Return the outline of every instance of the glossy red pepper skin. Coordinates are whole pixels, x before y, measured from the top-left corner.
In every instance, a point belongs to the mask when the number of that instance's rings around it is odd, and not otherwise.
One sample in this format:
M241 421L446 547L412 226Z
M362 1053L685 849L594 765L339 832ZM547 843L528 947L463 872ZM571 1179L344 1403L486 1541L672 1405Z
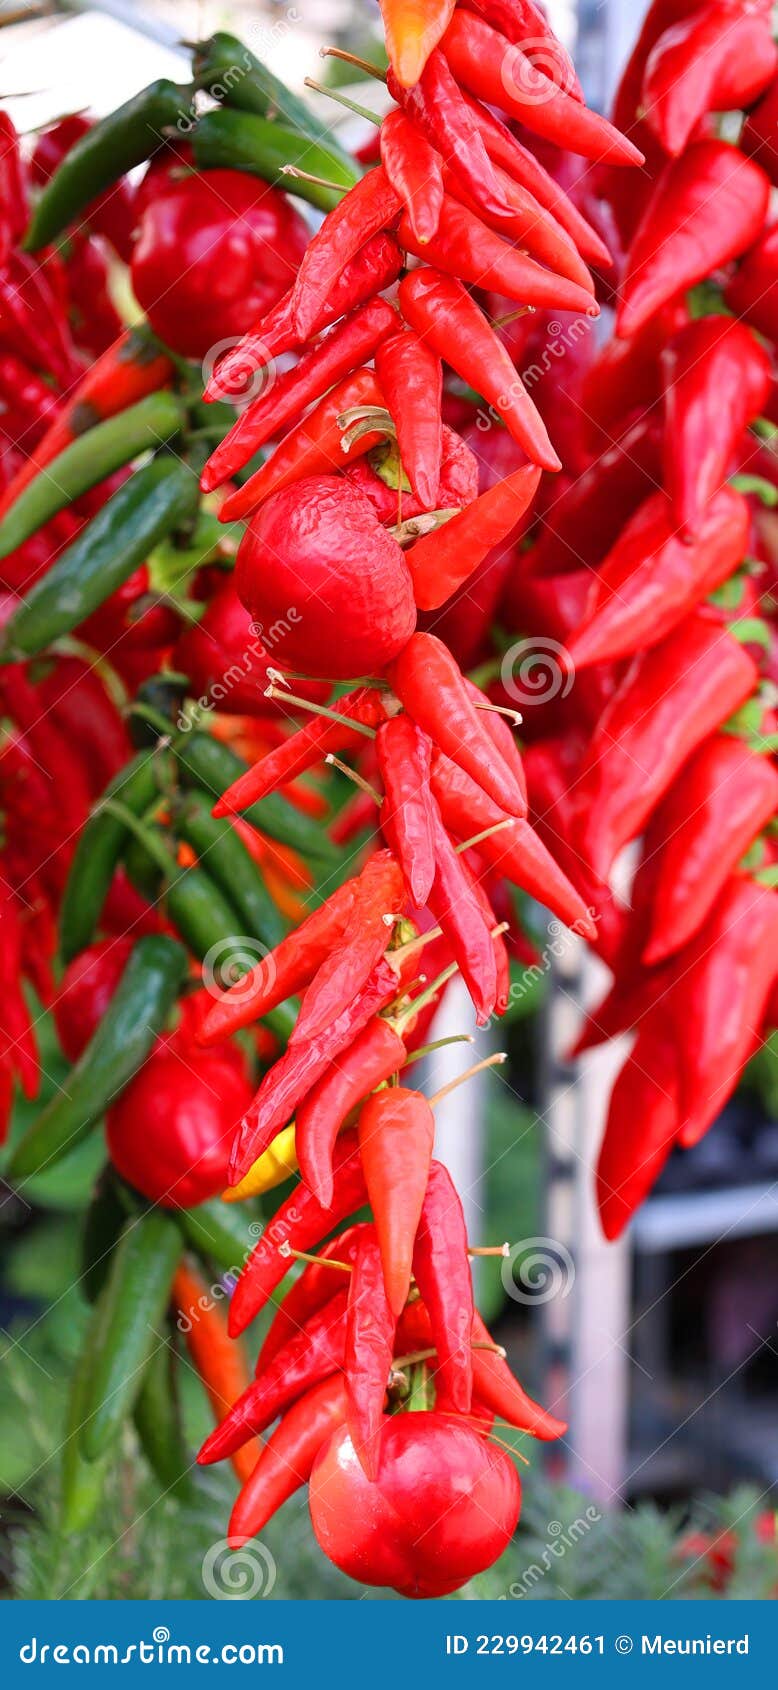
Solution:
M658 875L653 894L651 932L643 955L646 965L656 965L683 947L710 915L730 874L778 809L778 772L770 760L755 753L733 735L721 734L707 741L686 766L662 805L666 841L662 849Z
M346 1422L352 1443L366 1477L372 1482L378 1477L384 1402L392 1361L396 1320L387 1300L379 1248L373 1229L367 1229L360 1239L349 1284L344 1368L346 1379Z
M442 369L440 359L426 341L409 329L386 338L377 349L375 361L376 373L396 430L400 458L414 494L424 511L437 508L440 483L443 434L441 409L442 395Z
M491 931L496 923L490 912L485 913L470 867L455 849L439 816L435 820L435 844L436 870L427 905L448 941L474 1005L478 1026L486 1025L497 1004L499 982L494 942Z
M693 143L680 158L666 165L631 244L617 315L617 334L625 339L633 335L669 301L751 247L765 224L771 187L767 176L757 165L723 142L705 140Z
M738 140L739 147L747 156L755 159L766 172L774 186L778 184L778 76L776 76L759 101L748 112Z
M380 814L381 829L401 868L408 896L415 906L422 909L427 900L435 875L434 812L430 795L431 744L428 737L404 713L391 718L379 727L376 738L376 752L384 793Z
M490 157L515 181L534 197L545 210L549 211L570 237L583 258L607 270L614 263L609 249L561 186L534 155L492 111L487 110L480 102L466 95L467 103L483 137Z
M300 925L215 1001L199 1032L199 1042L211 1044L248 1025L305 987L330 956L332 947L342 941L353 902L354 882L350 881L339 888L317 909L311 912Z
M661 354L664 385L664 479L677 521L687 539L695 535L703 523L706 505L723 483L747 426L764 411L772 385L771 363L765 351L745 325L718 315L695 320L679 333Z
M479 12L489 24L511 43L520 45L533 63L537 61L546 75L568 94L581 101L584 97L571 59L549 25L545 11L530 0L470 0L470 9Z
M255 372L262 369L272 360L300 347L301 339L294 326L292 307L292 289L291 285L278 304L262 316L240 340L218 363L204 390L205 400L226 399L241 395ZM318 334L348 312L354 310L391 286L402 268L402 254L390 236L380 233L371 238L342 269L310 333Z
M408 213L416 238L422 243L430 239L437 231L444 192L442 162L434 147L400 109L390 111L382 122L380 130L380 157L390 183Z
M442 1412L401 1413L383 1418L378 1477L372 1484L365 1476L345 1427L334 1434L316 1459L310 1482L310 1506L314 1532L320 1547L336 1565L363 1585L388 1585L410 1599L448 1596L477 1572L491 1565L507 1546L518 1522L521 1494L518 1472L508 1457L485 1434L486 1428ZM437 1522L434 1528L420 1529L420 1518Z
M308 406L322 398L330 388L369 360L382 340L394 332L397 322L396 312L383 299L378 298L362 305L339 322L292 367L280 373L259 396L245 408L232 428L211 455L201 477L201 486L206 493L233 477L271 437L276 438L297 421Z
M356 750L363 744L365 736L345 720L342 725L330 718L314 716L280 745L257 762L218 799L213 812L217 817L236 813L283 786L325 759L328 753ZM374 729L384 720L385 714L380 689L365 685L333 702L332 711Z
M270 1298L290 1267L292 1259L281 1250L284 1244L302 1251L309 1251L345 1219L366 1202L367 1195L355 1133L346 1131L340 1138L334 1154L334 1191L332 1204L326 1211L303 1185L298 1186L266 1225L265 1232L249 1258L237 1282L230 1309L229 1327L231 1335L238 1336Z
M499 215L487 212L475 191L465 188L450 166L444 173L446 191L456 200L481 218L486 225L497 233L511 239L534 259L561 277L580 286L594 298L595 288L589 269L570 236L547 208L543 207L535 197L507 171L498 166L495 172L505 207Z
M456 662L443 644L434 635L419 632L407 644L388 673L391 684L411 718L508 813L520 815L525 812L525 797L520 783L503 757L496 752L488 731L484 726Z
M263 1372L270 1362L289 1340L345 1286L345 1279L341 1272L327 1265L331 1259L352 1265L358 1244L369 1223L361 1222L346 1227L318 1251L315 1261L304 1263L302 1273L293 1283L276 1311L265 1339L260 1349L256 1367L257 1376Z
M383 166L379 165L364 176L327 215L319 230L310 242L294 283L291 307L295 329L302 341L310 335L328 295L343 268L372 236L391 228L402 208L402 203L390 183Z
M442 53L436 49L430 56L418 84L410 90L404 90L390 69L387 80L388 90L410 117L415 126L438 152L449 170L476 199L478 205L484 207L484 214L499 217L508 214L509 208L501 192L498 179L477 125Z
M683 956L683 967L667 999L667 1010L678 1026L691 1026L695 1037L684 1041L679 1050L681 1143L688 1147L699 1141L733 1092L746 1063L759 1041L761 1025L777 973L778 943L778 893L741 874L730 877L707 923L702 927Z
M705 5L664 32L652 47L644 67L642 98L647 122L667 154L676 157L682 153L700 119L708 112L747 108L761 95L775 74L778 55L770 30L770 4L739 9L726 1Z
M161 1042L109 1110L106 1119L107 1146L112 1162L124 1179L149 1200L166 1208L191 1207L221 1193L226 1183L230 1149L235 1129L251 1100L252 1089L237 1053L231 1049L198 1053L188 1041L184 1045Z
M295 1142L302 1178L325 1209L330 1205L333 1188L332 1159L336 1139L349 1114L368 1094L398 1072L406 1060L405 1046L388 1022L377 1016L367 1024L346 1053L326 1070L322 1077L306 1096L297 1112Z
M406 554L406 561L412 577L414 594L418 609L426 611L437 609L446 603L497 546L508 543L525 517L537 492L541 474L539 467L529 463L484 492L470 505L453 516L439 528L417 540Z
M773 342L778 336L778 226L774 225L765 231L746 254L725 289L725 300L730 309L743 318L755 329Z
M413 1255L413 1273L428 1312L437 1360L435 1382L437 1408L468 1414L471 1408L473 1384L471 1333L473 1318L473 1298L465 1221L461 1203L446 1168L434 1159L431 1164Z
M149 197L141 217L131 265L133 289L154 330L166 344L185 356L202 357L228 337L245 334L258 315L274 305L289 286L307 247L307 228L289 200L277 190L240 171L218 170L185 174L180 180L163 180L159 190Z
M409 273L401 282L398 297L403 314L427 344L494 407L514 438L532 460L549 469L559 469L560 462L551 445L546 429L507 352L471 295L455 278L426 267Z
M642 153L606 121L563 90L541 69L527 60L518 44L506 49L503 38L487 24L459 9L455 14L440 45L458 82L487 105L495 106L532 131L562 147L601 162L630 165L642 163Z
M687 544L677 535L675 515L664 492L655 493L638 509L601 565L588 594L581 623L567 644L568 659L573 669L619 660L659 643L700 603L733 573L747 556L751 517L745 497L727 485L711 496L694 540Z
M399 975L383 958L370 979L329 1030L326 1038L302 1042L291 1046L266 1074L243 1120L233 1148L230 1167L230 1183L237 1183L257 1157L268 1147L279 1128L287 1123L300 1101L321 1077L329 1064L348 1048L364 1025L396 995Z
M391 935L393 921L401 913L404 897L402 876L398 863L390 850L380 850L371 855L353 886L353 898L341 944L326 959L308 988L289 1044L320 1038L364 986L382 957Z
M568 1427L529 1398L511 1372L504 1357L499 1353L480 1315L474 1310L471 1335L474 1396L472 1414L479 1415L489 1412L495 1417L544 1441L554 1440L563 1435ZM429 1347L432 1342L432 1332L429 1314L421 1298L406 1305L398 1327L397 1345L403 1350L413 1351Z
M308 1481L317 1456L335 1430L346 1421L345 1383L341 1375L333 1375L306 1392L287 1410L265 1445L253 1470L243 1485L232 1509L227 1536L229 1547L238 1550L254 1537L259 1537L265 1526L282 1505Z
M755 665L742 646L699 612L685 621L659 645L636 657L594 732L577 787L576 803L580 819L579 846L597 876L606 879L620 848L638 834L691 752L753 693L757 678Z
M278 1352L259 1377L248 1386L219 1425L207 1438L198 1455L198 1463L208 1465L230 1456L253 1436L261 1432L290 1407L301 1394L343 1368L345 1353L348 1292L337 1290L335 1296L306 1323Z
M133 943L129 936L110 939L104 939L82 951L65 969L53 1007L53 1016L60 1045L69 1062L75 1063L90 1040L111 1001L127 962Z
M344 379L287 434L271 456L245 483L225 500L220 510L220 517L224 522L245 517L260 507L269 496L305 478L338 472L382 442L383 436L380 431L365 433L344 451L344 429L340 419L351 410L368 406L384 407L384 399L372 369L365 368Z
M360 1153L376 1230L385 1293L394 1319L399 1317L405 1305L411 1280L414 1246L429 1176L435 1129L434 1114L424 1095L400 1085L373 1093L361 1110L358 1125Z
M571 311L596 316L599 310L589 289L552 272L523 254L494 232L478 215L446 193L436 234L425 243L418 242L406 213L399 219L398 238L406 250L442 271L470 284L483 287L540 308Z
M236 568L236 589L252 615L270 625L284 617L290 606L295 607L278 652L279 663L311 675L346 679L367 673L380 674L413 635L416 617L410 572L399 544L377 521L368 500L346 480L332 476L311 476L271 496L252 520L240 546Z
M640 1025L635 1047L618 1074L611 1094L604 1137L599 1152L596 1174L596 1194L601 1225L607 1240L618 1238L658 1177L677 1140L679 1125L679 1085L676 1034L661 1002L651 1008Z

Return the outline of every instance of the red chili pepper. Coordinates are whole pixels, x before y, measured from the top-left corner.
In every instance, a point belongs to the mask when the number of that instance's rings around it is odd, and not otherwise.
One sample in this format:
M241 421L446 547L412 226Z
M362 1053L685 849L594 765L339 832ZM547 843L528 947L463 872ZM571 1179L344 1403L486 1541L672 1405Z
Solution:
M456 200L478 216L495 232L511 239L533 258L569 281L577 284L594 297L594 283L587 266L570 236L552 214L506 171L497 166L494 171L504 202L504 208L499 215L487 210L474 191L463 185L451 167L447 167L444 176L446 191Z
M254 1021L304 988L328 959L334 946L342 942L353 903L355 880L350 880L338 888L291 933L238 980L213 1004L198 1034L199 1042L206 1044L217 1042Z
M638 509L601 565L590 590L579 627L568 642L567 655L573 669L630 656L662 641L690 611L726 580L746 557L750 530L750 513L745 497L727 485L711 496L693 542L686 544L677 534L674 515L665 492L655 493Z
M391 186L405 207L417 240L424 243L437 232L444 191L442 162L434 147L400 109L390 111L382 122L380 132L380 157Z
M261 1449L258 1461L245 1481L232 1509L227 1536L229 1547L238 1550L253 1537L258 1537L272 1517L297 1490L307 1483L317 1456L335 1430L346 1421L346 1383L339 1374L322 1381L298 1399L284 1414L269 1440Z
M333 1190L332 1157L335 1143L342 1126L353 1109L374 1089L399 1071L406 1058L405 1045L386 1020L376 1016L362 1031L349 1049L324 1072L323 1076L307 1094L297 1112L295 1143L302 1178L325 1209L330 1205Z
M425 244L417 241L406 212L400 219L398 238L407 251L463 281L536 307L579 312L596 317L599 309L589 290L563 276L556 275L520 252L486 225L480 217L446 193L444 198L438 230Z
M477 125L442 53L436 50L430 55L419 83L413 89L404 90L390 68L387 81L389 90L415 125L442 157L450 171L475 198L477 206L483 206L484 213L498 218L509 214L510 208L503 197L498 178Z
M133 939L126 937L104 939L80 952L65 969L53 1007L53 1017L60 1045L69 1062L76 1062L95 1032L116 990L133 946Z
M486 858L493 871L520 886L558 917L589 939L597 937L596 911L594 916L538 835L526 820L510 818L488 798L468 775L442 754L437 753L433 761L432 788L447 828L460 839L464 840L510 820L510 824L481 841L478 848Z
M378 765L384 789L384 798L380 814L382 832L401 866L409 898L416 907L424 908L435 875L434 816L429 787L431 746L428 738L405 714L390 719L379 727L376 739Z
M365 736L345 722L341 725L329 717L313 716L298 730L233 783L216 802L213 813L217 817L234 814L292 781L324 759L328 753L357 750L364 742ZM386 718L381 693L377 687L365 686L342 696L331 705L335 713L374 729Z
M409 329L384 340L377 350L375 361L376 373L396 430L401 461L414 494L424 510L433 510L437 506L440 482L443 426L441 412L442 388L442 371L440 359L426 341Z
M530 463L496 483L464 510L456 514L441 527L417 540L405 554L412 579L415 600L419 609L427 611L440 608L473 573L495 547L508 541L529 509L540 482L541 469Z
M532 63L538 62L543 70L557 85L582 102L584 97L571 59L549 25L545 11L530 0L470 0L470 9L481 13L488 23L511 43L520 45Z
M718 315L692 321L666 348L662 355L665 419L664 442L664 479L676 519L687 537L695 535L704 519L705 507L726 476L747 426L762 413L771 390L772 376L769 356L746 326Z
M416 613L409 570L399 543L378 521L369 500L344 477L310 476L276 492L255 515L241 543L236 564L236 590L252 615L268 626L285 619L282 654L285 664L310 676L347 679L366 674L380 674L404 647L415 629Z
M268 1147L279 1128L287 1124L296 1107L334 1061L348 1048L367 1022L395 996L398 988L398 975L387 961L381 960L370 979L322 1038L293 1044L265 1075L252 1103L246 1111L233 1149L230 1167L230 1183L237 1183L260 1154Z
M437 818L435 832L436 872L427 903L449 943L473 1002L478 1024L485 1025L496 1008L499 984L494 941L490 933L495 921L490 909L486 915L470 867L455 850L441 821Z
M703 615L697 613L685 621L659 645L639 654L600 720L592 738L577 787L576 801L580 820L579 844L588 863L601 878L605 879L620 848L637 835L689 755L744 702L757 685L757 671L752 659L738 642Z
M0 302L4 308L1 329L3 341L10 336L11 348L44 373L50 373L59 386L65 388L81 375L81 365L73 346L63 306L52 285L57 267L48 263L46 270L34 257L13 249L0 275Z
M315 1260L305 1263L299 1278L294 1281L275 1314L260 1350L256 1366L257 1375L263 1372L276 1355L292 1337L342 1289L345 1282L342 1273L328 1265L333 1260L352 1265L359 1241L366 1230L368 1223L360 1222L347 1227L321 1248Z
M393 920L399 915L403 899L402 873L391 851L381 850L372 854L353 885L352 901L342 938L319 969L305 993L304 1002L289 1042L294 1044L321 1037L364 987L387 948Z
M525 799L520 783L502 756L497 754L489 732L484 726L456 662L441 641L430 633L415 633L389 671L390 683L411 717L424 732L463 769L509 814L522 815L525 810Z
M290 1267L292 1258L281 1250L284 1245L300 1251L309 1251L345 1219L367 1202L367 1194L355 1132L348 1131L340 1136L334 1154L334 1187L332 1204L325 1210L303 1184L298 1185L267 1224L263 1236L251 1254L237 1282L230 1309L230 1331L234 1336L243 1331L270 1298Z
M397 219L402 203L390 183L383 166L379 165L364 176L327 215L321 227L311 241L303 258L294 285L292 300L292 314L296 331L302 341L310 335L328 295L342 269L371 237L391 226Z
M558 1419L529 1398L511 1372L504 1358L492 1348L472 1348L473 1393L478 1405L489 1410L499 1419L543 1441L557 1440L567 1429L567 1423ZM478 1312L474 1311L472 1329L472 1339L475 1344L491 1344L490 1335Z
M11 252L23 235L29 214L26 174L20 151L18 134L10 116L3 111L0 115L0 264L5 264Z
M761 99L748 112L738 139L738 147L747 156L755 159L765 171L774 185L778 185L778 75L773 80Z
M255 372L283 354L299 347L301 339L294 326L292 310L292 287L269 313L261 317L230 351L221 360L204 388L205 400L228 399L240 395ZM399 248L389 235L381 233L372 237L341 270L310 334L319 334L347 312L354 310L388 288L400 273L403 261Z
M465 95L472 115L483 137L490 157L519 185L529 192L542 208L550 212L571 238L583 258L606 269L612 266L613 261L607 246L555 179L494 113L469 96Z
M437 1354L435 1381L437 1408L468 1415L471 1408L473 1384L471 1337L474 1310L466 1228L462 1206L447 1170L442 1163L432 1160L413 1255L413 1273L429 1315L432 1338Z
M111 1160L123 1178L151 1202L167 1208L187 1208L218 1196L226 1184L231 1143L242 1116L251 1103L252 1091L240 1054L231 1046L208 1052L196 1050L191 1040L171 1042L159 1041L149 1058L109 1108L106 1118L106 1143ZM144 1133L138 1133L138 1120L144 1121Z
M721 734L707 741L687 764L662 805L666 843L662 847L658 877L653 891L651 933L642 957L647 965L658 964L685 945L712 911L730 874L778 809L778 772L768 759L755 753L733 735Z
M392 1362L396 1320L387 1300L379 1248L372 1228L366 1230L359 1242L349 1285L345 1354L346 1396L346 1420L354 1449L367 1478L374 1481L378 1472L384 1401Z
M519 45L506 43L503 37L482 20L462 11L456 11L441 44L456 80L487 105L495 106L523 124L526 128L565 149L607 164L641 164L644 156L605 119L590 111L524 55Z
M778 337L778 225L772 225L750 249L726 286L724 296L730 310L745 318L750 325L773 341Z
M661 357L668 342L690 322L689 313L684 300L673 300L659 310L628 340L612 339L602 350L584 376L581 399L586 414L582 420L590 450L599 452L604 446L615 450L614 436L621 436L632 416L637 415L637 423L651 421L646 414L662 395L662 370Z
M706 140L693 143L679 159L669 163L662 173L630 247L617 316L617 333L625 339L638 332L661 307L752 246L763 228L767 214L770 182L760 167L723 142Z
M374 1092L363 1106L358 1123L359 1146L370 1204L373 1212L388 1303L395 1318L401 1314L407 1298L412 1273L414 1245L429 1177L435 1129L434 1115L426 1098L419 1092L400 1086Z
M80 235L69 239L64 259L68 293L68 316L73 336L78 346L96 357L101 356L123 331L123 320L113 303L109 288L110 267L102 248L93 237Z
M745 1065L759 1041L762 1020L778 970L778 893L743 875L733 875L720 895L709 920L699 931L684 954L682 967L666 1001L667 1013L677 1027L690 1029L679 1050L681 1143L688 1147L698 1142L731 1096Z
M618 1074L611 1095L604 1137L599 1152L596 1175L596 1193L601 1224L607 1240L618 1238L655 1182L677 1140L679 1123L678 1057L675 1032L663 1005L653 1005L642 1023L634 1049Z
M435 49L450 20L456 0L379 0L389 60L402 86L410 89L419 80L430 53Z
M709 112L748 108L767 86L776 72L778 53L771 34L771 4L740 8L725 0L718 4L706 4L666 30L651 49L646 62L642 86L642 100L646 121L667 153L674 157L682 153L700 119Z
M348 411L384 407L384 398L372 369L361 369L342 381L286 435L270 458L248 480L244 485L226 499L220 509L220 519L226 522L245 517L254 511L272 494L304 478L342 470L348 462L367 453L384 439L381 428L362 434L345 448L341 419Z
M259 1377L249 1384L217 1428L206 1439L197 1457L199 1465L209 1465L231 1455L252 1436L259 1434L307 1390L343 1368L345 1353L348 1292L342 1289L282 1347Z
M533 461L553 471L561 467L544 425L518 374L508 353L490 326L476 302L458 281L429 268L422 268L411 273L401 281L398 297L402 312L420 337L495 409L513 437Z
M362 306L341 321L292 368L281 373L261 396L248 406L212 454L201 476L201 486L206 493L233 477L271 437L277 437L313 403L321 399L330 388L368 360L382 340L393 333L397 325L397 314L383 299L377 298Z

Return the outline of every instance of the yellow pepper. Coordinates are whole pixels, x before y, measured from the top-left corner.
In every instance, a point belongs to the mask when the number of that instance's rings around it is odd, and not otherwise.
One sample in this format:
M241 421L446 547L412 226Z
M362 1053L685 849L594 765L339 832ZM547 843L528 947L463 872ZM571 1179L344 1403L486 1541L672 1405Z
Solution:
M279 1133L268 1148L252 1165L239 1183L223 1192L222 1201L234 1202L258 1195L274 1188L298 1171L299 1166L295 1151L295 1127L293 1122Z

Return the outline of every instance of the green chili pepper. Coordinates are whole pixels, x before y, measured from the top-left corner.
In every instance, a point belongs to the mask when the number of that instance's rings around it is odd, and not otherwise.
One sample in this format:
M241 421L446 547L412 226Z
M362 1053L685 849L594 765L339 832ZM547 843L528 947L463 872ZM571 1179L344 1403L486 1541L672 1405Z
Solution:
M85 1215L81 1238L81 1277L78 1286L90 1304L95 1303L101 1291L109 1270L112 1251L128 1217L128 1205L117 1185L117 1179L112 1168L106 1166L100 1177Z
M0 525L0 558L6 557L66 506L143 452L161 445L181 431L183 411L179 400L168 390L160 390L81 435L26 486Z
M86 1418L88 1397L91 1384L93 1342L97 1327L98 1311L95 1309L84 1349L78 1359L71 1379L64 1438L61 1454L61 1521L64 1534L79 1532L89 1524L104 1497L106 1474L106 1457L97 1462L86 1461L80 1450L80 1434Z
M346 186L350 186L357 176L353 163L335 141L329 128L302 99L297 96L260 61L240 40L226 32L219 32L195 46L193 61L193 74L197 86L205 90L222 105L267 119L280 115L282 122L299 135L321 143L330 154L334 154L351 173Z
M281 941L286 931L286 926L263 882L257 867L231 823L218 820L211 815L212 799L198 789L188 792L175 814L175 830L178 836L191 846L221 890L228 896L246 923L246 931L271 948Z
M183 1436L178 1388L178 1357L171 1341L167 1340L154 1349L145 1369L140 1392L135 1402L133 1416L140 1443L150 1467L166 1493L186 1499L191 1492L190 1468L192 1464Z
M66 963L92 942L114 873L130 830L106 806L110 800L120 800L124 808L139 816L150 808L170 780L173 764L157 747L141 750L112 780L80 833L71 865L60 910L60 950Z
M212 1262L221 1273L237 1275L254 1246L262 1229L255 1207L247 1203L231 1205L213 1200L190 1209L177 1211L177 1220L184 1238L200 1257Z
M18 1143L10 1162L10 1177L17 1180L37 1172L59 1158L99 1120L107 1106L142 1065L164 1025L186 975L187 959L182 946L165 935L142 936L133 950L114 995L99 1026L67 1078L66 1087L55 1094Z
M337 205L345 193L358 179L358 174L332 147L276 122L243 111L219 109L203 114L191 136L195 164L202 169L224 168L237 169L255 176L326 211ZM286 173L288 165L339 185L332 188Z
M181 1235L173 1219L158 1209L128 1221L112 1258L111 1270L99 1301L91 1351L91 1373L79 1443L82 1454L89 1460L97 1460L115 1440L142 1387L146 1364L160 1341L159 1332L170 1294L171 1283L181 1254Z
M97 609L145 560L150 550L167 534L190 519L197 508L198 493L197 478L185 462L165 454L153 460L124 483L50 569L31 588L3 631L0 661L8 662L39 653Z
M165 142L165 133L190 116L193 90L163 79L154 82L97 124L72 147L44 189L36 205L24 243L26 250L34 251L53 242L87 205L128 171L146 161Z

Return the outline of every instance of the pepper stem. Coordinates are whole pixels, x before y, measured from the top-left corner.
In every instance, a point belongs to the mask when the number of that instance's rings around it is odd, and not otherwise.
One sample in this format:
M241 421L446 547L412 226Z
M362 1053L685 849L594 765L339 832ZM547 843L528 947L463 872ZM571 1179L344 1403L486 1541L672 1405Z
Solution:
M341 449L347 455L355 443L366 434L379 433L396 439L396 428L388 410L379 406L362 406L349 408L337 417L337 426L342 431Z
M269 698L279 698L305 711L330 719L371 739L376 737L374 729L330 708L316 704L290 692L285 688L276 687L272 682L263 695Z
M100 807L103 813L111 815L122 823L139 841L152 859L168 878L177 866L171 854L158 838L122 803L113 799L108 799Z
M386 83L386 75L376 66L368 61L342 49L334 47L320 47L319 56L323 58L332 57L354 66L376 80Z
M401 547L412 545L415 540L443 526L460 512L461 507L452 507L421 514L391 527L387 530Z
M468 1253L470 1257L496 1257L507 1258L510 1253L510 1244L506 1242L498 1246L481 1247L469 1246Z
M502 715L509 719L518 727L523 721L523 717L521 713L509 707L497 705L491 702L475 700L475 707L481 710Z
M361 790L371 797L379 807L382 802L382 798L368 782L333 753L326 753L325 762L336 768L346 776Z
M473 1035L454 1035L439 1039L423 1046L407 1054L403 1067L411 1063L427 1056L442 1048L461 1043L474 1043Z
M422 994L409 1005L408 1009L399 1016L394 1024L395 1030L399 1037L403 1037L404 1029L428 1003L432 1001L444 984L458 972L458 964L454 962L441 972Z
M353 1270L351 1264L332 1258L319 1256L294 1249L289 1244L282 1244L279 1248L279 1254L304 1262L332 1268L350 1274Z
M512 826L517 818L508 817L456 846L455 850L459 853L476 846L491 836Z
M367 108L351 100L339 91L321 84L307 76L304 80L305 86L315 92L330 98L343 107L360 117L371 122L380 127L381 119L378 115Z
M507 1053L500 1052L482 1060L448 1083L428 1099L431 1107L439 1103L462 1084L480 1072L493 1067L504 1064L507 1060Z
M343 195L346 191L343 185L326 178L306 172L295 165L285 164L280 167L280 174L289 176L297 180L302 180L333 191Z

